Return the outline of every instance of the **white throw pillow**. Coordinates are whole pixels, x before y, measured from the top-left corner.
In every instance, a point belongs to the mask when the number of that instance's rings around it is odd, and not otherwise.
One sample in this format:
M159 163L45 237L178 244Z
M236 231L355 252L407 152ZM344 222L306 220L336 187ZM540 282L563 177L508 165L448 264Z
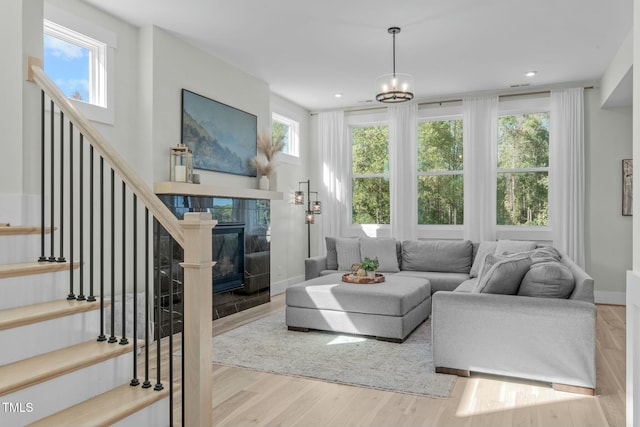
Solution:
M353 264L361 262L360 245L359 239L355 238L335 238L337 256L338 270L345 271L350 271Z

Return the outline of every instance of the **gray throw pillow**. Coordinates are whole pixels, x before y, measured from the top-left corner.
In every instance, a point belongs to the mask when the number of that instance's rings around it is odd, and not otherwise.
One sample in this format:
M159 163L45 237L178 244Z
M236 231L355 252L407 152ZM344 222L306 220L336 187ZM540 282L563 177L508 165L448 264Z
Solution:
M487 254L494 254L497 246L497 241L483 241L479 243L478 247L474 261L469 273L471 278L479 277L479 273L484 263L484 260Z
M525 258L518 258L514 257L500 260L495 263L487 272L482 274L482 276L472 291L476 293L489 293L498 294L517 295L521 282L531 265L531 260L529 257ZM487 255L486 259L494 256Z
M335 238L336 246L338 268L336 269L343 271L350 271L352 264L361 262L360 245L359 239L355 238Z
M421 240L417 241L413 240L408 240L403 242L402 247L402 269L409 271L445 272L454 273L469 273L472 262L473 244L468 240L455 241L437 240Z
M396 240L392 238L370 238L360 238L360 255L363 260L366 257L373 259L378 259L379 263L378 271L383 272L399 272L398 259L396 249Z
M533 241L506 240L505 240L499 240L496 247L495 254L501 255L505 253L516 253L530 251L536 249L537 243Z
M542 262L531 266L529 270L522 280L518 295L524 296L554 298L568 298L571 294L575 286L575 279L570 269L566 266L558 262Z
M328 270L338 270L338 264L336 246L335 237L325 237L326 247L327 252L326 259L326 266Z

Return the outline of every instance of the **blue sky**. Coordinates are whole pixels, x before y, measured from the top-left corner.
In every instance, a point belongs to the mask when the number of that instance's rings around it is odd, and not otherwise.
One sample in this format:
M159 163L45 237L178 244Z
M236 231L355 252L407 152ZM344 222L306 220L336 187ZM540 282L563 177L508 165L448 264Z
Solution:
M74 98L74 93L78 93L82 101L89 102L89 50L46 34L44 36L44 69L46 73L56 84L67 97Z

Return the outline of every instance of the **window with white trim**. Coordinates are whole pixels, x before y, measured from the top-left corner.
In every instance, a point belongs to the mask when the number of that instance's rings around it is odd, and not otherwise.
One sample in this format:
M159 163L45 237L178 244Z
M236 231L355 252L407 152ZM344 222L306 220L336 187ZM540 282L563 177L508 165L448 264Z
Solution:
M349 131L351 146L351 196L352 224L390 224L390 192L389 169L389 148L388 125L374 125L351 126Z
M497 197L496 215L497 225L518 226L549 226L549 111L515 114L501 115L498 120Z
M418 122L417 192L418 218L418 225L463 225L464 211L464 201L463 140L462 119L434 120Z
M115 71L114 62L117 39L116 34L93 23L48 4L43 22L43 67L45 72L81 113L91 120L113 125L115 116L115 96L114 83Z
M284 144L283 152L281 153L296 157L300 157L299 148L299 122L277 113L272 113L272 142L278 141L281 139Z

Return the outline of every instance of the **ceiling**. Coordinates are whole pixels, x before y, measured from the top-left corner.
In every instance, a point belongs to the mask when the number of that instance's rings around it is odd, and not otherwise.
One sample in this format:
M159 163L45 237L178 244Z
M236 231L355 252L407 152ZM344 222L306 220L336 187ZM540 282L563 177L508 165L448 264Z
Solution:
M456 94L506 90L515 85L528 85L527 89L570 82L597 83L632 27L633 0L404 0L397 1L367 0L232 0L82 0L137 26L157 25L269 84L271 91L311 111L371 105L377 76L392 72L392 37L387 31L387 27L398 26L403 30L396 37L396 71L414 75L416 100L435 99ZM539 72L535 77L527 78L524 73L531 70Z

